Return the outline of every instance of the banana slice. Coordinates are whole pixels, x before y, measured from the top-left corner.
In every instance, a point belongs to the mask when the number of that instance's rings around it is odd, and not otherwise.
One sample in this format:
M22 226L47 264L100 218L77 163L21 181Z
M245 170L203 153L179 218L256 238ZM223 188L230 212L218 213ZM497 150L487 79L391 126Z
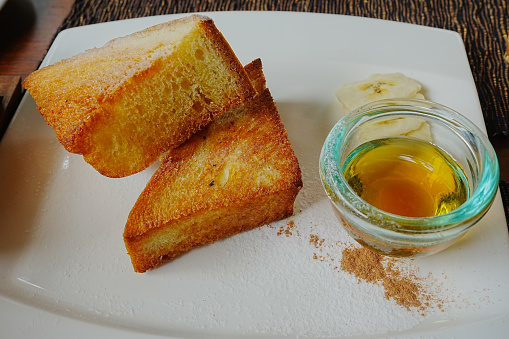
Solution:
M388 73L386 74L372 74L366 79L361 81L344 84L336 90L336 95L338 99L344 106L345 114L362 105L378 100L396 98L417 98L424 99L424 96L419 92L423 87L415 80L406 76L401 73Z
M360 143L375 139L399 136L405 136L417 138L425 141L432 142L432 136L429 124L423 119L416 117L401 117L399 118L388 118L376 121L377 122L369 122L362 126L357 133L357 137Z
M368 103L378 100L396 98L409 98L424 99L424 95L420 93L422 86L415 80L406 76L401 73L389 73L387 74L373 74L364 80L345 84L339 87L336 91L336 95L338 99L342 104L344 108L345 114L356 108ZM398 118L389 118L365 124L358 132L357 136L360 143L375 139L398 136L405 136L412 137L427 141L432 142L432 135L430 125L424 120L417 117L402 117Z
M423 121L418 129L413 130L408 132L405 134L402 135L412 137L426 141L431 142L429 143L433 142L430 125L427 123Z

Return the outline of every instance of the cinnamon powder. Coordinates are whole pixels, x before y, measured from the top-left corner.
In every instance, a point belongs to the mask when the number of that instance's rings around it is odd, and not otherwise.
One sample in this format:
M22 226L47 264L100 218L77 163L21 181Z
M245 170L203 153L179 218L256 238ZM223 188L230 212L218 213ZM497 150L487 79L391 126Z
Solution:
M403 272L395 265L395 260L383 256L373 252L368 249L363 247L359 248L345 248L342 252L341 269L355 276L360 280L363 280L369 283L379 284L384 287L386 299L393 299L399 305L410 311L412 308L416 308L422 312L429 306L431 298L424 290L419 278L414 275ZM441 308L442 302L438 300L434 300L434 305Z
M399 267L397 259L392 258L381 255L363 247L354 247L350 244L341 242L336 242L331 246L341 248L342 255L341 259L336 260L335 250L331 253L323 253L324 246L330 248L331 244L325 244L326 239L320 237L316 234L309 234L309 244L319 251L313 255L313 259L323 262L329 262L332 268L337 271L342 271L353 275L361 281L382 286L385 292L384 295L387 300L395 300L396 304L410 311L417 310L423 317L426 313L426 309L435 308L444 311L443 307L446 302L438 297L431 294L428 290L428 286L424 278L418 276L410 270L405 270ZM290 220L285 227L282 225L276 235L293 236L300 236L297 228L294 222Z
M277 234L278 236L283 235L284 235L287 237L292 236L293 234L293 230L294 230L296 225L295 224L293 220L292 220L287 223L286 227L282 226L280 228ZM295 235L299 235L297 229L296 233L298 233Z

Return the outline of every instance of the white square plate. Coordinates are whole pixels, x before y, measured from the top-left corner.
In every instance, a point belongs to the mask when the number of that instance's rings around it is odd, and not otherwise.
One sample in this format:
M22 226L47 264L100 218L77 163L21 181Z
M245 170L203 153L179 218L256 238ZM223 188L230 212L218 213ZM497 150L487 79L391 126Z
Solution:
M381 286L365 283L333 266L341 259L342 247L355 245L337 223L319 181L318 158L323 141L340 116L333 92L342 83L363 79L372 73L401 72L420 81L426 98L444 104L462 113L484 130L484 122L477 94L461 38L457 33L427 27L348 16L279 12L208 12L243 63L261 57L268 85L274 97L303 171L304 187L297 199L294 216L190 252L174 261L145 274L134 273L122 239L123 228L130 210L157 165L129 178L113 179L102 177L79 157L65 151L37 111L31 95L25 95L0 145L0 326L5 337L30 338L84 337L133 338L164 336L177 337L333 337L424 336L472 338L505 336L509 330L509 256L508 231L499 195L486 217L460 241L449 249L434 256L405 263L418 270L446 301L442 310L428 311L425 316L410 312L385 297ZM113 22L69 29L58 35L43 62L44 66L88 49L102 45L109 40L182 15L172 15ZM326 241L319 249L309 240L313 234Z

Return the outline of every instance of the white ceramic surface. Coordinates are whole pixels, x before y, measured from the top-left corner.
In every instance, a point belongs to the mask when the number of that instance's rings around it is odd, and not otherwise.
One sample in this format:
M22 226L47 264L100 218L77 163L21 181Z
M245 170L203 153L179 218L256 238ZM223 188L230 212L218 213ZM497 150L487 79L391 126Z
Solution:
M444 252L411 263L424 276L429 275L451 300L451 306L402 328L398 327L398 321L410 323L404 310L384 298L383 291L332 268L329 262L312 259L319 250L310 244L309 235L316 234L330 242L351 242L336 222L318 178L318 157L324 139L340 116L333 92L340 84L365 78L371 73L402 72L420 82L428 99L444 104L462 113L484 129L482 112L461 38L457 33L432 28L356 17L299 13L263 12L208 12L244 64L260 56L263 63L268 85L275 99L302 168L305 187L298 196L293 217L193 251L147 274L134 274L122 240L123 228L130 209L157 165L131 177L116 180L102 177L78 156L66 152L39 114L30 95L25 95L0 145L0 327L6 338L106 337L110 338L195 337L319 337L377 337L388 331L394 337L422 336L470 338L504 336L509 330L509 255L508 233L500 196L483 220L459 242ZM103 44L111 39L179 16L160 16L74 28L59 33L43 62L43 66ZM372 312L374 318L386 313L375 332L364 317ZM277 235L281 228L287 228L289 220L294 222L293 236ZM331 245L330 249L340 258L340 249ZM355 322L363 318L366 328Z

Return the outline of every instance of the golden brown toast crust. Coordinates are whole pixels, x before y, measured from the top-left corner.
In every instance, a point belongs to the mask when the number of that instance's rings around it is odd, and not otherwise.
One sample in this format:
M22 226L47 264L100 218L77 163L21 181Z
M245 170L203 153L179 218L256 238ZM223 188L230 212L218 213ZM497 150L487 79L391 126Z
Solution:
M93 49L33 72L22 83L36 101L39 111L54 130L60 142L69 152L83 154L86 161L104 175L112 177L121 177L136 173L148 167L162 153L181 144L200 128L230 109L250 100L256 93L244 69L227 42L210 18L194 15L151 27L128 36L112 40L103 47ZM220 94L212 93L216 74L227 74L224 82L229 84ZM182 96L171 99L163 85L177 87L174 93L189 92L189 101L182 102L187 96ZM158 36L165 37L166 33L180 30L185 33L176 33L178 39L157 44ZM207 65L207 57L221 65L222 69L201 69ZM194 53L195 41L206 41ZM196 77L196 81L186 81L190 77ZM153 82L161 85L155 89ZM209 78L203 78L210 73Z
M267 223L284 218L292 214L294 201L302 185L301 171L272 97L268 89L264 90L265 80L262 73L251 73L256 87L263 90L257 98L224 114L179 147L169 152L132 209L125 227L124 240L134 268L136 272L144 272L161 264L188 250ZM261 64L253 68L261 68Z
M263 72L263 68L261 59L257 58L250 63L244 66L244 68L257 93L262 93L266 88L266 80Z
M131 238L124 236L126 247L130 256L135 272L142 273L161 265L193 249L234 235L290 216L293 212L293 203L300 188L296 187L291 189L256 198L234 205L213 210L205 211L181 220L177 222L152 229L148 232L140 236ZM163 243L158 251L147 251L147 244L152 244L154 238L167 239L175 235L173 233L180 235L178 242L170 246Z

